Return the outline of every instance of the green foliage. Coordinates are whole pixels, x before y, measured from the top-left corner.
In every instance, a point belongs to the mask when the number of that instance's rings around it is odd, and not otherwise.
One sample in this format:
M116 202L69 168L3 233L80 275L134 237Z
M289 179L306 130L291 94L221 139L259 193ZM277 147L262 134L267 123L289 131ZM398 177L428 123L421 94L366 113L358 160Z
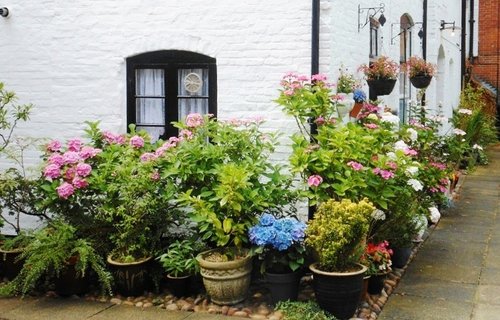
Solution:
M353 75L349 73L348 74L345 70L341 69L340 71L340 75L337 82L337 93L344 93L348 94L353 92L356 85L356 81Z
M16 103L18 99L14 91L7 91L4 87L4 83L0 82L0 152L2 152L9 144L15 128L20 121L25 122L29 120L29 116L32 108L31 104L20 105Z
M181 241L176 241L169 245L166 253L163 254L156 258L160 263L166 273L172 276L177 277L192 275L196 274L199 270L199 266L195 256L201 251L202 247L201 243L189 240L183 240Z
M97 275L103 289L111 294L111 274L105 269L105 265L102 259L95 251L92 244L86 240L78 238L76 234L77 230L73 227L60 221L52 221L48 226L38 231L34 235L34 239L25 248L18 259L24 260L24 265L19 275L11 282L1 289L3 294L11 294L20 293L24 295L34 288L43 277L49 278L58 276L64 268L66 268L71 258L77 260L74 266L78 276L83 277L89 270L93 270Z
M192 128L183 123L175 124L182 130L189 130L193 134L156 161L155 165L161 173L162 180L171 177L176 177L176 187L180 195L180 203L189 208L190 217L197 225L201 239L211 246L241 248L248 243L247 230L255 224L258 215L265 210L279 212L287 205L294 201L294 195L291 189L292 178L281 172L283 168L271 162L269 158L274 149L276 139L275 135L261 133L258 121L236 122L216 121L205 116L202 125Z
M32 232L22 231L15 236L16 237L6 238L1 244L1 248L4 250L8 251L15 250L19 250L23 249L29 245L33 240L33 236Z
M336 318L328 314L319 307L315 302L311 301L304 302L294 301L280 301L277 305L275 309L282 312L285 320L335 320Z
M320 269L326 271L342 271L349 270L354 264L359 263L364 249L364 245L369 227L369 219L375 208L372 204L365 199L355 203L345 198L341 202L330 199L319 206L315 214L314 219L310 221L306 233L306 246L313 250L315 256L318 260Z

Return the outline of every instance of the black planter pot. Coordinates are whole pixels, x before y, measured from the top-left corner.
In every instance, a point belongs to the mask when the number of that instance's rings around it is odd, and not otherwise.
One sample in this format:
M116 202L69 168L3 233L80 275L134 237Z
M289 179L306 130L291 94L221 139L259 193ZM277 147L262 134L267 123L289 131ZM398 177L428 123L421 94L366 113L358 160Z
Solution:
M55 279L55 291L61 296L81 295L87 292L89 287L89 279L87 275L83 277L76 272L74 265L67 265L60 273L58 278Z
M334 272L325 272L317 269L316 264L312 264L309 268L313 273L313 287L316 299L321 308L329 312L339 319L347 319L351 318L356 310L359 301L363 286L363 281L364 273L368 269L364 266L359 265L359 271L342 273Z
M410 81L414 87L418 89L422 89L428 87L432 79L432 76L424 75L420 75L422 76L415 76L410 78Z
M14 250L8 251L0 249L0 276L5 277L9 280L13 279L18 275L21 270L23 266L23 261L17 261L17 257L18 258L22 251L20 250Z
M395 85L396 81L395 79L378 79L374 80L367 80L368 85L372 94L379 96L382 95L387 95L391 93Z
M393 254L391 258L392 262L392 266L396 268L402 268L407 264L409 259L411 255L412 249L411 247L406 247L402 248L392 248L393 252Z
M179 298L183 297L187 297L190 293L191 283L191 276L176 277L169 275L166 276L167 280L167 285L173 295Z
M372 295L376 294L380 294L382 290L384 287L384 280L386 279L387 275L388 274L377 274L371 276L368 281L368 285L367 292Z
M289 300L293 301L297 300L299 289L300 280L302 275L302 270L298 270L290 273L281 274L273 273L266 272L266 278L271 297L271 301L273 305L277 304L280 301L284 301Z
M122 263L112 260L111 256L108 256L107 261L113 274L117 293L119 293L124 296L138 296L143 294L145 290L149 289L150 284L150 280L148 276L152 257L148 257L140 261L129 263Z

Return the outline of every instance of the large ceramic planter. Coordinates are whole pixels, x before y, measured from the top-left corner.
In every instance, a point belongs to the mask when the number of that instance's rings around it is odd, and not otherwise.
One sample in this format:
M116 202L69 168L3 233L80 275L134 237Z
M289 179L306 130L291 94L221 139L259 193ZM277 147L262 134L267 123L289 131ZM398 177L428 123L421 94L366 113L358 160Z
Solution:
M167 283L167 285L171 293L175 296L179 298L188 296L190 292L191 284L191 276L187 276L175 277L170 275L166 275Z
M410 78L410 81L415 88L420 89L427 88L429 85L432 79L432 76L420 75L422 76L415 76Z
M411 247L405 247L401 248L392 248L393 252L393 254L391 258L392 262L392 266L395 268L403 268L407 264L409 259L411 255L412 249Z
M241 302L246 298L251 280L252 262L252 257L248 255L239 259L231 261L218 262L206 260L206 257L217 250L210 250L200 253L197 258L200 266L200 273L203 278L203 282L208 295L214 303L222 305L232 305Z
M396 81L395 79L377 79L375 80L367 80L367 83L370 89L370 90L373 94L378 96L383 95L387 95L391 93L395 85Z
M18 275L21 270L23 266L23 261L18 261L18 256L22 253L22 249L10 250L4 250L0 249L0 275L10 280L14 279Z
M148 276L149 272L149 263L152 257L148 257L136 262L124 263L114 261L111 256L108 256L107 261L113 274L117 292L125 296L135 296L142 295L149 285L149 280Z
M317 264L315 263L309 267L313 274L313 287L316 299L321 308L333 314L336 318L343 319L347 319L351 318L356 310L363 287L363 278L367 267L359 265L359 270L352 272L325 272L317 269Z
M297 300L299 289L300 280L302 275L302 270L298 270L290 273L281 274L266 272L266 278L267 282L269 291L270 291L271 301L274 306L276 304L280 301L284 301L289 300L293 301Z
M89 287L89 278L87 275L83 276L76 271L75 268L76 259L74 261L67 263L65 267L61 271L58 276L55 280L55 290L59 295L64 296L79 295L83 294L87 292Z

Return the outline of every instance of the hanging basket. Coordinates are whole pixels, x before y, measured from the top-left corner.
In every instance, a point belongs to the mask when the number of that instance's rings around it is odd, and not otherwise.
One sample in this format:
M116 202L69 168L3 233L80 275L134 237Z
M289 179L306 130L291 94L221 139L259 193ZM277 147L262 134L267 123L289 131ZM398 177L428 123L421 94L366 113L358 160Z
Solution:
M414 87L418 89L422 89L428 87L432 79L432 76L426 75L421 75L419 76L415 76L410 78L410 81Z
M370 88L370 91L374 94L378 96L383 95L387 95L391 93L395 85L396 81L396 79L376 79L374 80L367 80L367 83Z

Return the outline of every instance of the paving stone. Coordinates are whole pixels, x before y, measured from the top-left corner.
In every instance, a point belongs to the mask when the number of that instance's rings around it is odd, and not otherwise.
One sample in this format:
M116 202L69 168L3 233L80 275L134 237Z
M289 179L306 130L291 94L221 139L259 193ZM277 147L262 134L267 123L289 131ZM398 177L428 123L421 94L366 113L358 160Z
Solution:
M498 305L479 304L475 306L471 320L489 320L496 319L500 313L500 306Z

